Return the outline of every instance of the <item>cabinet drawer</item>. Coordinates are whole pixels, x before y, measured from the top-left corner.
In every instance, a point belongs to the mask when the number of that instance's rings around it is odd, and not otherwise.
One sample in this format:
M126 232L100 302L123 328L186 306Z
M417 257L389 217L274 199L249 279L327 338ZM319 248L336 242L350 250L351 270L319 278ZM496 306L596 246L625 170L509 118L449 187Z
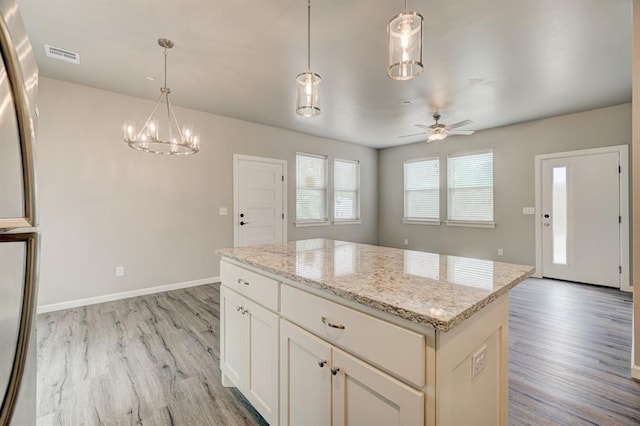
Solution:
M417 385L421 387L425 385L426 349L424 336L311 294L286 285L281 285L281 313L284 317L326 340Z
M220 274L222 284L264 306L273 311L278 311L278 283L274 280L248 270L229 263L223 260L220 265Z

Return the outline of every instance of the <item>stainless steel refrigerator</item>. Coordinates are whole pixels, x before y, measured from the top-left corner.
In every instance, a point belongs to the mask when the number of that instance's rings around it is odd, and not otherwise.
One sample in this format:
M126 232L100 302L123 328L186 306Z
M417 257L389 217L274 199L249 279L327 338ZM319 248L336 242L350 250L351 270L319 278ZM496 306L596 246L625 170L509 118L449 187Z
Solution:
M15 0L0 0L0 270L0 394L2 401L0 412L0 425L30 426L36 423L35 315L37 288L39 235L37 225L37 210L35 181L34 146L37 108L36 104L38 73L36 62Z

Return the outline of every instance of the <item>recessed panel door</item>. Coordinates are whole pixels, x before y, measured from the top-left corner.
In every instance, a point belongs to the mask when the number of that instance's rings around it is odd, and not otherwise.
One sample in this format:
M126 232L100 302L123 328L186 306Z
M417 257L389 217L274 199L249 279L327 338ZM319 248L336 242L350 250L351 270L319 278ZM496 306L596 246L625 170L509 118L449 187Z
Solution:
M331 424L331 347L325 342L284 320L281 320L280 355L280 371L281 375L280 392L280 426L286 426L325 426Z
M246 389L248 384L248 371L249 357L248 344L249 326L248 317L245 312L243 304L244 298L223 286L221 286L221 304L220 308L221 318L221 328L220 361L222 373L226 375L239 389Z
M616 287L620 287L620 192L619 154L614 152L543 160L542 166L543 180L542 187L543 209L541 213L543 244L543 276L551 278Z
M284 240L283 228L285 224L283 196L284 190L284 165L280 162L273 162L268 159L251 159L241 158L236 161L236 175L237 181L236 186L237 208L235 220L236 222L237 246L245 246L283 242Z

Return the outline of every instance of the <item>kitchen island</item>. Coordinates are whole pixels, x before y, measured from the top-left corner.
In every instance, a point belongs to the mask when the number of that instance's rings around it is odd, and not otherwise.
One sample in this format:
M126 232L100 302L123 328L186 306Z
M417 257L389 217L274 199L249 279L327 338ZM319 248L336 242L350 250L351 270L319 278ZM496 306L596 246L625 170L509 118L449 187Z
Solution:
M506 425L508 421L508 290L532 274L533 267L490 261L322 239L313 239L272 245L221 249L221 327L220 360L224 386L236 386L270 424L291 425L361 425Z

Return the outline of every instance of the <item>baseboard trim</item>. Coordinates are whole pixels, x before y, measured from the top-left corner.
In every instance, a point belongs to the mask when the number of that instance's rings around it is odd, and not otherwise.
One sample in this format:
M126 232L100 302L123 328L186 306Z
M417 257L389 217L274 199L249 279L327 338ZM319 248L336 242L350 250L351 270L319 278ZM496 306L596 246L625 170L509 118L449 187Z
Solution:
M72 308L118 300L168 291L213 283L221 281L219 277L207 278L184 282L170 284L116 293L64 302L38 306L37 313L39 314Z
M640 382L640 366L632 366L631 371L631 377L636 381Z

